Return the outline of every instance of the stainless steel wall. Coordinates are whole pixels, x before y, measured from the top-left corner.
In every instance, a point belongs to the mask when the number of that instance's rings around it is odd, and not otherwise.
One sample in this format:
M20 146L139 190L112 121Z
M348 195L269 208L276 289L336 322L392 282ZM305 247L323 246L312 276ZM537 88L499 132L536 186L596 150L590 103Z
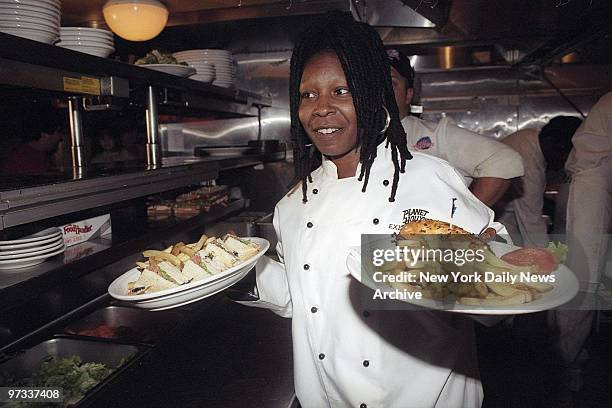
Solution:
M273 100L273 107L262 109L262 132L259 136L257 118L228 119L165 125L162 129L162 141L167 150L180 154L189 154L195 145L246 145L248 141L259 138L289 140L288 84L290 56L293 40L306 23L307 17L297 19L288 17L281 19L263 19L227 26L224 32L227 40L224 48L231 50L238 67L238 87L268 96ZM536 71L530 72L514 70L505 67L491 68L473 67L448 70L426 68L417 72L422 84L420 98L425 110L423 117L427 119L438 120L443 116L450 116L461 126L490 137L501 138L521 128L532 127L539 128L551 118L558 115L579 115ZM565 65L547 68L545 72L554 84L561 88L585 115L597 99L611 87L609 66L591 66Z
M422 118L437 121L448 115L460 126L484 135L500 139L522 128L540 128L555 116L564 115L581 117L579 113L545 81L529 73L503 68L481 69L425 72L417 74L421 82L420 101L425 109ZM610 90L608 66L556 66L546 69L545 73L563 92L582 113L586 114L601 95Z

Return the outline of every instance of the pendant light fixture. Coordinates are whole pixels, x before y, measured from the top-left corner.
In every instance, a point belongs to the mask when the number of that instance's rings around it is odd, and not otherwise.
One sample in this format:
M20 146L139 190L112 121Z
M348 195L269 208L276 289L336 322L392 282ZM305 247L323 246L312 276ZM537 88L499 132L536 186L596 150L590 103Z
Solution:
M169 13L168 9L161 1L155 0L110 0L105 3L102 12L105 20L110 29L117 35L122 38L131 41L144 41L149 40L157 36L164 28L167 22Z

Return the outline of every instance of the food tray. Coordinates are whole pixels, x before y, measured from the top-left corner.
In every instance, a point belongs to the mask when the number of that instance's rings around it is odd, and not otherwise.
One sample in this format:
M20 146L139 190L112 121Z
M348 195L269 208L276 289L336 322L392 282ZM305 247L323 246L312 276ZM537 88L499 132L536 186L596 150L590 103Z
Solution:
M182 320L179 313L167 311L153 314L137 309L127 307L111 306L97 310L81 319L68 325L64 329L64 334L110 339L121 342L131 342L153 344L160 340L162 336L175 326Z
M0 375L9 374L12 378L19 379L28 377L35 373L49 356L54 356L62 358L79 355L83 363L91 362L104 363L107 367L115 369L124 359L126 360L134 356L139 350L136 346L88 341L65 338L57 338L45 341L16 355L12 358L0 365ZM101 384L98 384L87 393L89 394Z

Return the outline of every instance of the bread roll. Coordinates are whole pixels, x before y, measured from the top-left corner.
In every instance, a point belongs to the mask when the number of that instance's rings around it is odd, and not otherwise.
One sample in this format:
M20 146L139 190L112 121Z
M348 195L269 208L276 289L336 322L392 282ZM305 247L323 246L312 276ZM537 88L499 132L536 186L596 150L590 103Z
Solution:
M412 235L426 234L449 235L454 235L459 234L464 235L470 233L457 226L449 224L449 223L437 220L425 219L421 219L423 220L408 223L403 225L399 233L400 236L404 237L408 237Z

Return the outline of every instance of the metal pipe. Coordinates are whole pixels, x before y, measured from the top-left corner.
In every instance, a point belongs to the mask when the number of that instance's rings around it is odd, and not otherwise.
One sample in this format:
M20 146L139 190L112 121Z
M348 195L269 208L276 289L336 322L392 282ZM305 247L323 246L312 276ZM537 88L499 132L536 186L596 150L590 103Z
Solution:
M149 86L147 90L146 111L146 121L147 141L146 145L147 161L147 165L150 167L156 167L161 165L161 151L159 131L158 115L157 96L153 87Z
M68 107L69 113L71 154L72 164L73 168L80 168L85 167L85 154L84 139L81 113L79 107L78 97L70 97L68 100Z

